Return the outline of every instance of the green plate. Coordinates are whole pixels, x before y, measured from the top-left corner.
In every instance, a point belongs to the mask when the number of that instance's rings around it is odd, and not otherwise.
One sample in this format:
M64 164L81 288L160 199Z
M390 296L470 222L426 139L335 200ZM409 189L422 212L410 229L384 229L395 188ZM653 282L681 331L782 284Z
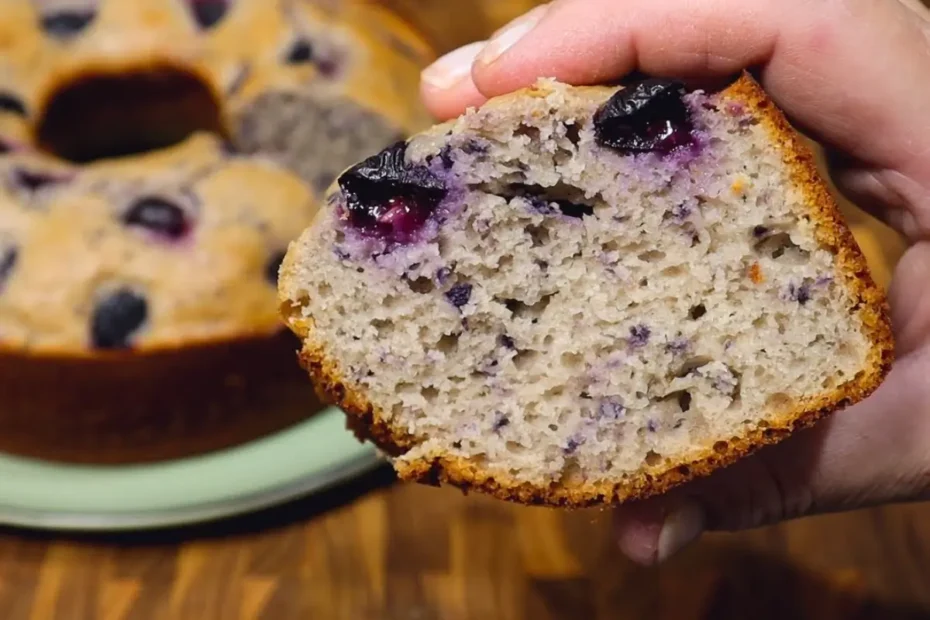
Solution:
M284 502L326 488L372 469L382 462L378 453L370 444L362 444L346 429L344 415L338 409L328 408L307 421L278 434L232 449L204 456L154 465L103 467L65 465L0 455L0 524L56 530L107 531L155 528L184 525L236 515Z

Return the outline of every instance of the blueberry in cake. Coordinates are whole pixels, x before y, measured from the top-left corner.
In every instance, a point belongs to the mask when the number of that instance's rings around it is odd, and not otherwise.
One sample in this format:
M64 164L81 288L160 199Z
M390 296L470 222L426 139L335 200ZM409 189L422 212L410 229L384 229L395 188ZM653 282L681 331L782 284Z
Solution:
M281 330L276 301L277 270L287 245L311 220L324 191L346 166L428 125L427 115L417 104L419 70L430 60L431 52L411 29L383 9L361 1L263 0L4 0L0 42L0 345L8 354L76 358L185 349L191 346L273 336Z
M814 165L811 153L758 85L746 74L722 91L689 90L675 81L645 78L621 87L570 87L547 79L388 148L343 173L310 227L288 250L279 284L283 318L303 340L301 359L323 396L345 408L355 432L384 448L402 478L472 488L524 503L581 506L643 498L716 469L870 394L884 378L894 354L885 300Z

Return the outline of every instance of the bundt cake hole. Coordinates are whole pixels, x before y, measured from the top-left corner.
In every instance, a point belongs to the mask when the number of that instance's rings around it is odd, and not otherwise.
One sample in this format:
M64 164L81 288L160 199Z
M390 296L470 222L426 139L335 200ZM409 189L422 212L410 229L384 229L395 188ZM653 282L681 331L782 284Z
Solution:
M51 95L37 121L35 132L38 145L47 152L74 163L88 163L98 160L137 155L179 144L195 133L208 132L227 138L221 104L207 83L192 73L178 67L165 65L118 72L90 72L82 74L60 85Z

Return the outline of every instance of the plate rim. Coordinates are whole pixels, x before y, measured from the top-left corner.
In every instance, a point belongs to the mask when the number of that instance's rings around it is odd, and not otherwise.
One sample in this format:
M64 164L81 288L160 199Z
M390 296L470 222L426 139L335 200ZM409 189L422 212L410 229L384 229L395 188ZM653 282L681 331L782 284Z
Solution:
M110 506L97 509L68 507L57 510L52 506L30 506L28 500L17 506L15 496L0 497L0 526L45 531L94 532L114 532L139 531L189 526L243 515L276 506L326 490L367 473L386 462L374 445L364 443L349 455L331 457L328 463L306 467L304 472L253 486L243 494L204 498L181 504L120 509ZM108 466L89 466L25 458L5 453L0 455L21 467L34 468L43 476L50 474L41 470L48 467L70 469L92 475L96 473L128 479L141 472L160 474L167 470L176 475L187 467L196 469L199 463L210 461L221 468L224 462L241 462L245 453L253 459L262 452L249 452L250 447L275 444L276 440L288 442L300 437L301 433L312 432L326 422L319 419L345 415L338 408L328 407L317 412L313 417L287 429L221 451L157 463ZM314 434L320 441L332 441L332 433ZM343 426L344 439L359 440ZM312 441L306 444L308 451L313 449Z
M182 508L148 511L143 513L93 512L59 512L21 508L0 504L0 525L37 530L84 532L116 532L132 530L149 530L201 524L207 522L246 514L275 506L332 488L340 483L369 472L385 462L374 450L340 465L282 485L235 499L209 502Z

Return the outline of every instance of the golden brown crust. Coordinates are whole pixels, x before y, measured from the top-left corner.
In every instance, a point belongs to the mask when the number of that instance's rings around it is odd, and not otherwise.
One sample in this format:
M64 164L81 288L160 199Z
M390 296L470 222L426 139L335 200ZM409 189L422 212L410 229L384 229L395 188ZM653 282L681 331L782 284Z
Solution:
M760 86L746 73L722 93L723 97L751 108L762 121L773 143L782 151L796 188L805 199L819 242L836 254L837 272L853 300L851 311L858 313L872 345L864 371L845 384L829 392L802 401L740 437L721 442L685 461L648 467L630 478L614 482L589 483L572 480L554 482L547 487L519 481L507 475L490 472L466 459L445 454L432 454L413 462L399 461L394 464L401 479L435 485L448 484L467 490L476 490L501 499L532 505L583 507L648 498L732 464L766 445L775 444L837 410L866 398L879 386L890 369L893 359L893 339L885 296L870 275L866 261L816 167L813 155ZM320 346L307 344L299 355L301 363L315 381L320 397L341 407L348 415L348 426L362 439L369 439L389 455L398 456L416 445L417 439L391 426L380 412L365 396L345 386L338 368ZM312 332L312 323L291 302L282 298L282 310L288 325L304 340ZM286 260L282 276L286 278L294 267ZM537 94L537 89L529 89L521 94Z

